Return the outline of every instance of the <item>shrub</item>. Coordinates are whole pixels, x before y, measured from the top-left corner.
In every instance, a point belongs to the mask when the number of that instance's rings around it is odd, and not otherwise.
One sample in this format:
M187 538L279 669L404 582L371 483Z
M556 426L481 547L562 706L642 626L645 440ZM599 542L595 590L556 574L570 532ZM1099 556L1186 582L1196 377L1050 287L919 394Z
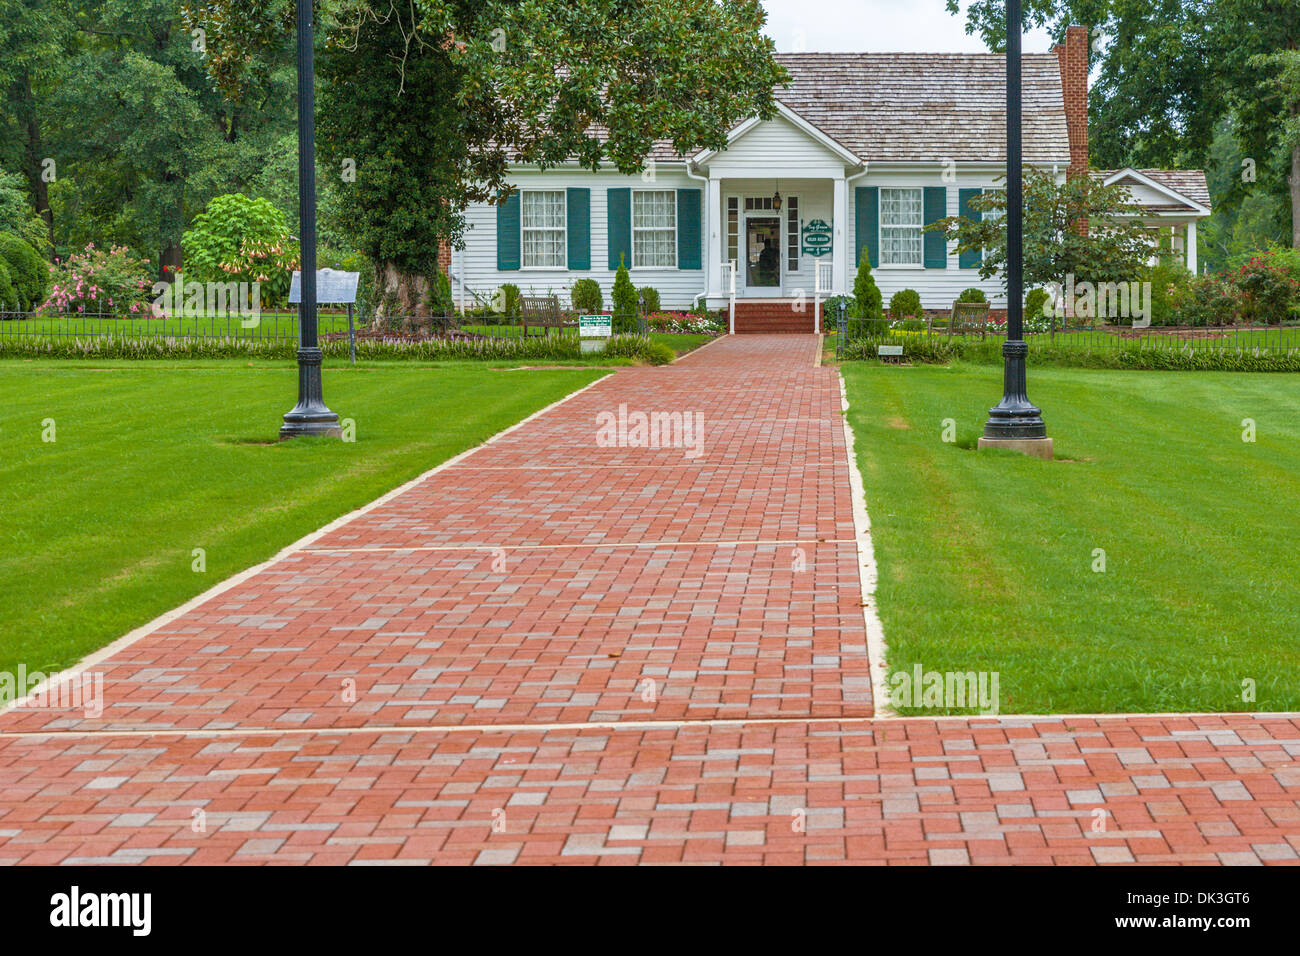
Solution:
M822 302L822 307L824 319L828 329L833 329L838 321L840 305L844 306L846 316L851 317L856 316L857 304L853 296L849 295L830 296Z
M1170 257L1162 257L1157 264L1149 270L1144 280L1151 282L1151 323L1159 327L1176 324L1174 303L1182 298L1192 277L1190 272L1180 263Z
M648 286L638 288L638 295L640 304L644 314L661 311L660 298L659 292L655 288Z
M50 276L49 266L29 243L18 236L0 233L0 259L6 266L13 289L13 297L20 312L31 312L42 304L49 290Z
M501 314L510 317L519 315L521 293L519 287L512 283L505 283L499 289L493 305Z
M9 270L4 260L0 258L0 313L25 311L20 308L18 295L12 283Z
M1026 296L1024 306L1024 317L1026 321L1032 318L1043 318L1043 307L1051 301L1051 295L1045 290L1038 288L1030 289Z
M1239 291L1230 283L1214 273L1190 278L1187 284L1175 294L1172 304L1172 324L1192 326L1217 327L1233 324L1237 320L1240 303Z
M632 358L653 365L662 365L670 363L676 358L676 353L664 343L656 342L646 337L638 335L613 335L606 343L604 350L606 356Z
M988 299L984 291L975 287L970 287L962 291L959 295L957 301L964 303L987 303Z
M603 294L598 282L590 277L576 280L571 291L571 297L572 309L581 314L597 314L603 311Z
M911 289L903 289L893 294L890 301L889 310L890 317L895 320L916 318L922 315L922 307L919 293Z
M712 334L726 330L726 319L715 315L697 316L690 313L658 312L647 315L647 324L650 331L674 334Z
M857 308L855 317L860 319L877 320L882 319L882 295L873 278L869 257L869 251L864 245L853 287L853 295Z
M286 300L294 270L299 266L299 244L290 236L283 213L269 200L251 198L239 193L215 196L182 237L186 263L183 272L190 281L259 283L263 302L279 305Z
M147 270L150 260L134 258L126 246L115 246L106 252L90 243L81 251L50 267L51 282L49 295L41 307L42 311L86 313L107 313L119 315L148 315L153 297L153 283Z
M638 308L638 296L621 255L619 265L617 270L612 291L612 297L615 317L625 318L636 316Z
M1278 324L1290 317L1292 303L1300 298L1300 283L1293 279L1285 268L1270 261L1269 257L1257 256L1241 267L1233 278L1234 285L1242 292L1241 314L1246 321L1252 323Z

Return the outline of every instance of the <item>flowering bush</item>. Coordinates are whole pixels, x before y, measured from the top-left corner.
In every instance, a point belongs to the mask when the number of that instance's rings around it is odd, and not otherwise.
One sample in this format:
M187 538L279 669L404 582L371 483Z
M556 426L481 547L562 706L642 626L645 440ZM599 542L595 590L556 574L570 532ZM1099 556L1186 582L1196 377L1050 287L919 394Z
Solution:
M653 312L646 317L649 329L654 332L684 334L709 334L725 330L725 323L715 315L703 317L687 313L675 312Z
M89 243L84 250L50 266L51 282L49 294L40 311L90 314L97 313L125 315L149 315L153 283L148 271L149 260L135 258L126 246L113 246L107 251Z
M1242 294L1241 309L1242 317L1249 323L1278 324L1292 316L1292 306L1300 299L1300 282L1291 276L1285 267L1272 261L1272 256L1265 255L1252 258L1233 275L1233 283Z
M1171 315L1173 324L1190 326L1219 327L1236 323L1241 305L1240 293L1234 284L1215 274L1208 274L1194 277L1173 297Z
M300 246L289 234L283 215L268 199L253 199L237 193L214 197L183 237L185 264L183 271L185 281L260 283L262 299L269 304L281 304L287 296L294 270L298 268Z

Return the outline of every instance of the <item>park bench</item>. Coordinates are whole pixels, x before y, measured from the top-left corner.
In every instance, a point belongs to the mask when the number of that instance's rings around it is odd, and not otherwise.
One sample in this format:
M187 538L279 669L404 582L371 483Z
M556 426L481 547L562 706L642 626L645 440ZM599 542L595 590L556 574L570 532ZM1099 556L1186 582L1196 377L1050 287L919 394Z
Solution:
M538 327L544 335L549 335L552 329L563 330L567 328L576 328L576 322L566 322L562 313L558 296L526 296L520 296L520 317L524 335L528 336L530 327Z
M987 302L972 302L954 301L946 329L947 335L977 334L983 337L988 333L987 325L990 306ZM931 331L937 331L931 323Z

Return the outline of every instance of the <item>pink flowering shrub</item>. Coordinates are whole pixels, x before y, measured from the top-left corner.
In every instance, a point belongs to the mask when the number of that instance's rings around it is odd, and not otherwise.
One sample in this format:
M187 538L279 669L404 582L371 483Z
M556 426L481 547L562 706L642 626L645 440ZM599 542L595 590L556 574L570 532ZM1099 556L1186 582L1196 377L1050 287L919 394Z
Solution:
M126 246L112 246L106 251L90 243L80 252L49 266L51 280L50 291L40 311L80 314L111 314L119 316L149 316L153 282L148 270L149 260L135 258Z

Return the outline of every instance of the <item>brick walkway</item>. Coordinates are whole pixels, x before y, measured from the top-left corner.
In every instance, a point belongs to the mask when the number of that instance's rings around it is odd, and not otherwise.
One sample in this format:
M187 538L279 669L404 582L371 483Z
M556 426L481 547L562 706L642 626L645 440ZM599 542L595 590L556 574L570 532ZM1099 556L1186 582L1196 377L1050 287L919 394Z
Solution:
M1296 861L1300 843L1300 718L1284 716L900 720L874 718L838 374L814 366L818 342L809 335L727 338L669 368L623 370L353 519L332 528L92 665L104 677L104 711L12 710L0 717L0 863L739 862L1039 863ZM700 413L700 446L647 448L598 440L599 415L624 412Z

